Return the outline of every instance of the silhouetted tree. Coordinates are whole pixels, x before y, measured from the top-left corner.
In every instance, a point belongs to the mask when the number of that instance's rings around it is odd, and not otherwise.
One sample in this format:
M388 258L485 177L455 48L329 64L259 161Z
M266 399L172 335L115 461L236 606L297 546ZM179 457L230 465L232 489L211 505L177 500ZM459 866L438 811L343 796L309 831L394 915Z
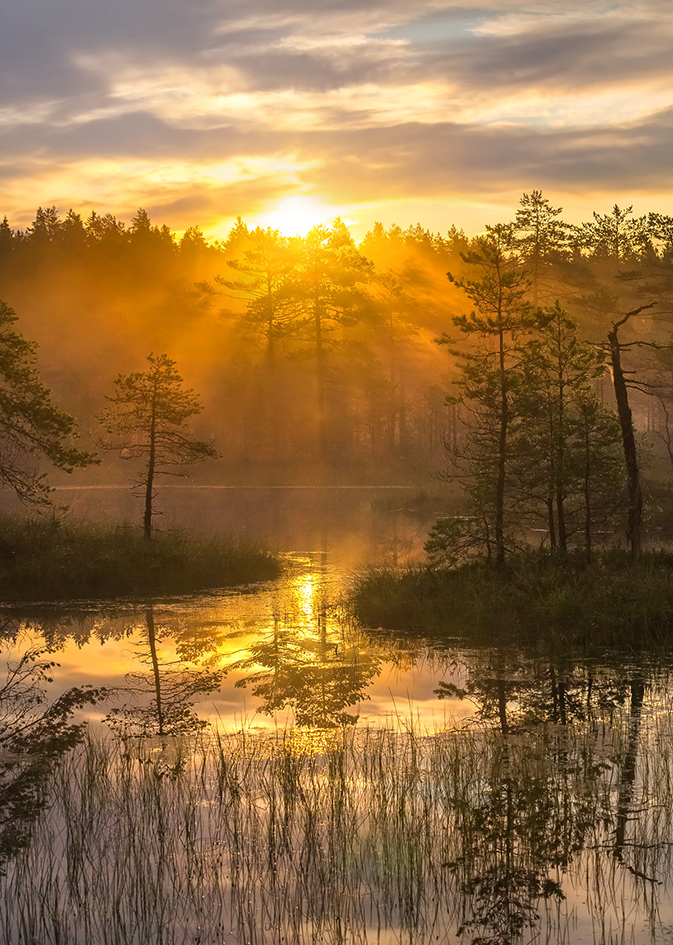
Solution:
M286 238L277 230L269 228L263 229L259 227L249 233L251 248L244 251L242 259L229 259L226 264L237 276L215 275L214 280L226 290L223 294L235 299L243 300L246 304L246 313L243 324L243 328L260 335L264 339L266 355L271 368L273 365L277 343L290 313L290 301L288 297L287 282L293 267L293 261Z
M70 473L77 467L83 467L98 462L96 455L73 448L68 441L76 436L76 421L72 416L59 409L51 400L51 393L40 380L35 365L37 344L27 340L13 327L17 320L17 314L5 303L0 300L0 483L14 491L23 503L38 506L51 505L50 490L45 474L39 472L39 459L46 458L53 466Z
M325 389L326 381L326 360L328 351L339 343L334 334L343 326L356 323L358 319L358 308L362 299L360 287L369 277L373 266L358 250L348 229L341 220L336 220L331 227L315 226L305 238L294 241L298 256L291 287L296 311L294 331L297 338L311 342L308 354L316 359L317 402L319 453L322 460L326 457L327 446Z
M219 456L212 443L191 438L186 431L186 421L203 410L200 400L192 389L182 389L183 380L176 368L176 363L165 354L158 356L150 354L148 358L149 368L146 372L118 376L115 381L116 395L107 398L109 405L98 418L105 430L115 438L114 442L106 442L105 447L125 450L127 456L140 457L147 461L139 482L144 492L145 502L143 523L145 538L151 540L155 479L157 475L180 475L176 468Z
M570 520L583 496L585 503L585 538L590 548L592 498L596 491L599 468L595 432L599 427L601 435L600 452L602 456L611 455L613 462L599 466L605 475L603 484L614 500L615 487L614 460L618 457L619 432L616 418L598 404L592 386L607 370L604 352L580 340L577 324L557 302L542 313L539 329L527 345L523 364L524 378L518 397L519 412L522 418L514 451L517 479L521 484L524 504L528 496L544 504L551 548L566 551L573 530Z
M88 241L93 245L99 244L107 247L128 244L128 232L123 222L119 221L110 213L101 216L93 210L86 221L85 227Z
M0 258L4 257L12 251L15 238L14 234L9 224L7 217L5 215L0 223Z
M632 206L621 209L616 203L610 214L593 213L594 221L583 224L577 235L578 242L584 248L588 248L597 257L607 259L617 263L630 259L642 249L647 240L647 219L645 215L631 220Z
M404 370L401 352L404 342L419 331L413 322L418 303L405 291L404 285L393 271L389 270L373 276L372 283L372 299L375 316L374 327L384 349L384 357L387 362L388 384L389 394L387 406L389 447L393 452L396 441L396 430L401 451L404 452L406 411L404 399Z
M208 248L208 244L202 231L199 226L191 226L186 228L179 243L179 249L181 254L187 256L200 253Z
M476 241L473 249L462 256L475 274L455 280L449 272L449 279L465 291L476 308L470 313L454 318L454 324L470 342L469 349L454 352L462 359L461 375L457 382L458 398L469 410L472 420L459 459L466 470L463 483L473 509L483 523L489 557L492 547L497 567L504 563L506 550L506 513L511 455L511 436L516 417L516 393L522 379L521 342L536 324L536 315L525 298L531 283L507 249L511 244L511 227L498 226ZM449 343L448 336L442 336L439 343Z
M569 248L569 225L558 219L563 209L552 207L548 199L543 197L541 190L535 190L530 194L524 193L520 200L520 207L516 212L515 220L513 225L514 243L527 267L532 282L532 300L534 305L538 304L540 285L543 273L553 261L557 261L566 256Z
M35 219L28 229L27 234L31 242L36 245L43 246L48 243L55 243L58 239L62 231L63 224L59 217L56 207L52 207L44 209L40 206L37 210Z
M580 390L574 397L576 446L575 459L581 484L581 504L584 519L582 528L584 551L588 561L592 555L595 534L602 529L614 533L616 515L623 513L624 501L623 478L623 457L616 452L620 439L620 427L618 419L611 410L607 409L592 392Z
M654 212L648 213L648 233L661 247L661 252L664 260L671 261L673 258L673 216Z

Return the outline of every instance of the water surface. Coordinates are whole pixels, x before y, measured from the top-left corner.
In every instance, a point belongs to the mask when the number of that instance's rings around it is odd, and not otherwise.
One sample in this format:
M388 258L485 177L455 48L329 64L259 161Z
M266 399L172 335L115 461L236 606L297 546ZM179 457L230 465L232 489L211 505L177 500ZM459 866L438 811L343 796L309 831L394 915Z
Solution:
M275 582L189 598L99 604L95 602L4 609L2 652L14 666L30 645L48 646L53 682L24 678L24 717L44 711L29 694L44 689L50 700L85 684L109 690L92 704L73 704L74 720L89 719L95 744L71 749L57 740L66 726L65 715L24 755L5 751L0 759L5 813L0 823L0 920L6 941L21 943L401 942L672 942L673 920L670 873L673 844L673 767L672 682L669 659L603 651L588 655L471 645L467 642L356 626L345 603L353 546L344 543L337 554L323 541L321 549L289 556L287 573ZM401 554L417 540L417 528L389 522L384 555ZM0 708L11 715L11 697L5 695Z

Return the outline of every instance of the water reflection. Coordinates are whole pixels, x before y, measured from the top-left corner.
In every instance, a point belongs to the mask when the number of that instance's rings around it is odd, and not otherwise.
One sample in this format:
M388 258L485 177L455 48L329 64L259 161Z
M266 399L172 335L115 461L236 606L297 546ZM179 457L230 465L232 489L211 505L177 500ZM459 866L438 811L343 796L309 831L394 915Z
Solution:
M77 663L109 683L108 734L72 752L83 731L72 715L78 696L39 702L52 652L37 653L11 698L0 699L0 784L0 856L7 876L0 878L0 905L7 941L23 941L21 929L30 923L32 941L256 943L372 942L469 943L669 941L673 918L670 882L673 841L673 679L670 662L606 653L594 655L466 646L363 630L354 626L341 602L341 577L329 567L322 553L300 563L280 582L227 595L151 603L65 615L54 611L14 617L8 637L29 625L61 650L63 696L74 691ZM255 701L254 722L238 734L216 729L214 709L243 693ZM397 728L375 715L386 687L406 687L413 676L415 701L406 716L397 702ZM456 721L440 730L425 729L414 717L418 705L453 707ZM3 735L34 719L35 740ZM355 724L368 708L369 725ZM15 804L12 795L39 801ZM295 729L282 729L289 712ZM257 726L278 719L281 728Z
M580 656L575 662L568 653L562 652L540 658L526 651L516 652L510 648L484 648L470 651L469 658L463 660L463 678L460 684L441 680L435 692L438 698L467 700L474 706L475 718L488 723L497 722L503 735L520 727L551 723L565 725L608 717L618 706L624 705L634 688L643 685L643 667L625 664L619 656L611 662L606 654L602 664Z
M246 655L231 662L228 669L244 674L236 683L237 688L249 688L260 702L258 712L268 715L290 708L297 726L324 729L357 722L357 716L345 710L357 705L368 697L366 691L371 680L378 673L381 661L367 640L349 622L333 619L333 605L329 598L329 585L325 575L325 557L323 553L320 568L296 583L296 606L282 613L277 607L273 612L273 626L248 646Z
M670 875L673 828L673 727L668 713L645 725L647 688L641 706L639 690L631 693L631 705L614 713L611 726L589 724L544 726L503 735L499 727L474 726L429 737L420 732L343 728L316 751L305 752L297 740L251 733L176 741L157 752L156 740L141 739L134 754L110 741L95 744L69 762L51 788L49 817L41 817L31 845L12 861L0 890L8 941L23 941L17 932L30 914L35 941L52 941L60 924L63 941L138 941L270 943L363 942L472 943L666 941L671 918ZM64 824L68 824L69 850L63 850ZM636 736L633 719L642 713Z
M135 647L137 661L149 667L149 672L131 672L126 675L126 685L116 691L132 696L132 701L113 708L107 718L108 723L122 735L163 736L185 735L199 731L208 724L193 711L193 702L205 694L218 690L221 683L222 672L206 668L192 668L182 659L164 660L160 658L153 606L149 604L145 611L145 625L141 640ZM191 660L196 660L196 652L193 648Z
M48 645L37 643L22 622L8 618L3 621L0 630L0 653L5 659L5 676L0 681L0 875L4 874L8 858L19 853L29 842L34 822L48 803L50 779L61 761L84 737L84 723L73 721L73 715L87 705L93 705L106 697L107 691L84 685L72 687L54 699L49 699L48 690L57 664L53 658L53 649Z

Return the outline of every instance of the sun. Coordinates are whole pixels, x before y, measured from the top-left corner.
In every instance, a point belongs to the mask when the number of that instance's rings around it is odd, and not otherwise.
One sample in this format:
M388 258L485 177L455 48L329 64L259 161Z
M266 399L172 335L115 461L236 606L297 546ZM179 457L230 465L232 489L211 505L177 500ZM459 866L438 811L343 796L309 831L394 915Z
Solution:
M282 199L270 213L263 215L262 222L266 225L279 230L286 236L304 236L315 226L328 221L338 215L335 209L324 204L317 198L305 196L293 196Z

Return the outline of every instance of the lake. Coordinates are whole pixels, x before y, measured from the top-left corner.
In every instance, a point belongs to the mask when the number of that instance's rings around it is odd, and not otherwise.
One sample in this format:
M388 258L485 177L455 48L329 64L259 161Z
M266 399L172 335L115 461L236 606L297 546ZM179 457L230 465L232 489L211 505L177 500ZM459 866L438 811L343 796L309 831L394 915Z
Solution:
M418 519L389 510L358 533L312 536L313 547L288 554L286 574L275 582L187 598L106 604L96 602L3 608L2 657L15 667L32 646L46 647L0 694L0 729L24 726L19 743L0 755L0 939L13 943L152 943L499 943L673 943L671 860L673 848L673 682L669 660L611 652L580 654L470 646L468 642L356 626L346 602L350 569L365 555L389 559L419 552L425 527ZM90 733L83 744L71 725L88 720ZM84 696L48 715L75 688ZM85 686L108 690L87 702Z

